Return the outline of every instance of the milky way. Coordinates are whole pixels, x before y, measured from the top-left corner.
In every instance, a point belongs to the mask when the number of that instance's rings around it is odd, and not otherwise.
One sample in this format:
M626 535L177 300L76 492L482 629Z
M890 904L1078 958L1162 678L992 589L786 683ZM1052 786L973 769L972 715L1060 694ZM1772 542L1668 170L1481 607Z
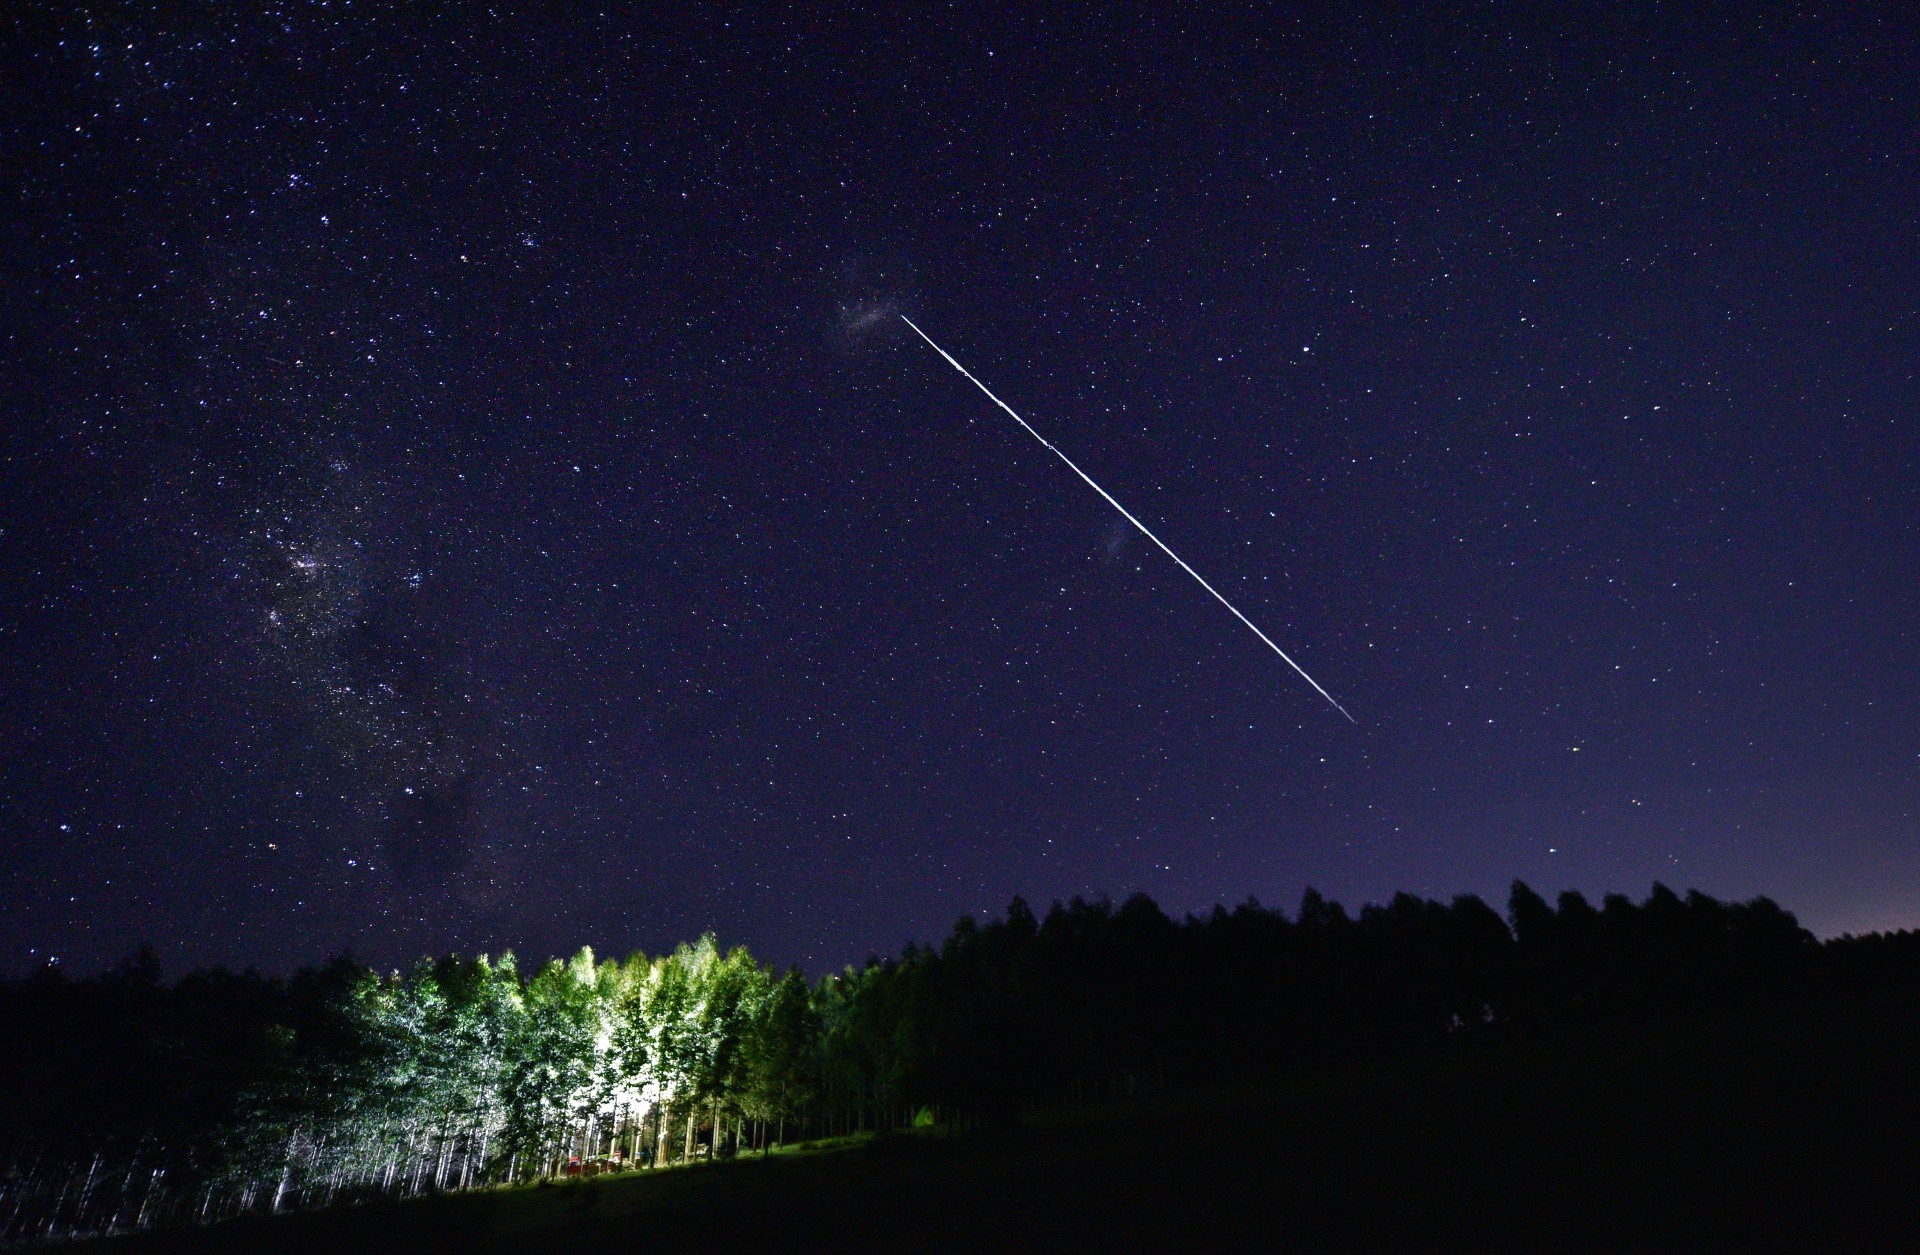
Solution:
M0 397L0 967L108 963L151 940L167 963L294 965L346 946L380 964L439 950L657 949L705 931L815 970L887 952L1008 902L1149 892L1175 912L1317 889L1351 904L1394 893L1645 892L1653 881L1781 901L1819 931L1920 925L1920 471L1915 462L1920 45L1910 8L1729 13L1635 7L1155 11L1073 21L1024 9L580 8L353 6L49 9L6 26L0 91ZM926 349L887 325L903 309L950 344L986 346L1025 413L1357 713L1359 728L1329 715L1141 538L1114 540L1112 512L964 389L930 387Z
M472 677L463 674L442 580L419 559L419 544L394 544L395 532L405 529L376 487L368 485L345 460L331 459L308 482L304 500L282 491L282 501L250 511L253 527L234 548L237 579L255 605L259 644L310 719L315 742L339 758L358 797L354 799L379 829L380 860L366 859L370 871L385 864L406 887L437 886L465 870L477 833L478 811L489 766L498 759L497 737L472 707Z

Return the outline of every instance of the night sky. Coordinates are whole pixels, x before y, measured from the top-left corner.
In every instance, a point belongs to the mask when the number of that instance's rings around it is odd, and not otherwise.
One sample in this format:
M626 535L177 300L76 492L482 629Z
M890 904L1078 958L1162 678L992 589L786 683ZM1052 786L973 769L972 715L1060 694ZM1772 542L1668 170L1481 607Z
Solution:
M1253 897L1290 908L1309 884L1354 906L1395 892L1646 891L1653 882L1779 900L1822 935L1920 923L1920 32L1906 7L1478 6L1464 19L1349 13L1231 18L1206 5L1043 21L998 11L714 10L678 18L281 5L244 20L15 8L0 48L0 842L0 970L101 968L150 940L170 970L217 962L283 971L343 949L382 965L437 951L657 950L705 931L819 972L1027 899L1149 893L1175 913ZM1177 550L1354 714L1352 725L900 322L906 313Z

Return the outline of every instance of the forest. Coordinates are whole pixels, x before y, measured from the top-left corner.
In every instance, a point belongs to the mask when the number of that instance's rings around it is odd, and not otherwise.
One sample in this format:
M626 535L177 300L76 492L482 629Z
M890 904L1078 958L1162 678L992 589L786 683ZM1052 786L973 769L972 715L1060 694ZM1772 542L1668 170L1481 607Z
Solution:
M930 1125L956 1135L1011 1125L1034 1109L1127 1101L1158 1091L1456 1049L1464 1041L1537 1039L1759 1006L1803 1004L1844 990L1912 986L1920 940L1907 933L1819 942L1770 899L1730 903L1657 885L1643 901L1565 893L1553 904L1516 881L1504 917L1476 896L1438 902L1403 894L1353 913L1309 890L1293 915L1253 903L1175 921L1147 898L1056 904L1040 918L1019 898L994 922L962 918L943 942L811 980L704 937L662 955L600 960L591 951L524 967L512 955L424 959L405 971L376 972L346 957L284 978L212 969L167 983L150 951L86 980L46 969L0 988L0 1241L19 1242L198 1224L224 1218L769 1153L796 1142Z

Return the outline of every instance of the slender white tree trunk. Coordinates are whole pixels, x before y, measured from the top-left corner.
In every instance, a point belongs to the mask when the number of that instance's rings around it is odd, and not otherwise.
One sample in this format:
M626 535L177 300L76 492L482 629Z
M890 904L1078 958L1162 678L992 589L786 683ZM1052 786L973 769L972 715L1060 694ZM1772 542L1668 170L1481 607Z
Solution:
M481 1129L481 1134L479 1154L479 1171L484 1182L487 1172L487 1160L490 1144L491 1127L489 1122L483 1122Z
M87 1209L101 1162L101 1155L96 1152L90 1165L85 1183L82 1188L76 1211L75 1232L85 1223Z
M149 1208L155 1193L164 1179L166 1169L164 1164L152 1170L133 1228L137 1230L144 1229Z
M283 1156L283 1166L275 1191L270 1212L277 1214L290 1187L292 1170L294 1165L294 1152L297 1136L297 1130L290 1134Z

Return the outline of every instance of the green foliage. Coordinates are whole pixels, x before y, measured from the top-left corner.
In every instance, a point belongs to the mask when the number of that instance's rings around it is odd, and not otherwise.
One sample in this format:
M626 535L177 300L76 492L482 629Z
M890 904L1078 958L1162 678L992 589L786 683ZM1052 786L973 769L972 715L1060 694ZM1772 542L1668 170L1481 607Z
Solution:
M1253 904L1174 922L1149 900L1056 904L1040 919L1016 898L1001 922L959 921L943 944L809 982L797 971L776 972L707 935L665 955L600 962L589 949L523 973L512 956L426 960L384 977L343 960L284 982L213 972L164 988L149 963L135 963L93 984L41 978L4 987L10 1075L48 1078L13 1099L2 1124L17 1234L70 1231L126 1215L146 1224L597 1172L613 1165L735 1153L779 1142L934 1124L1001 1122L1024 1106L1133 1095L1146 1089L1431 1049L1462 1033L1553 1031L1666 1016L1820 987L1823 954L1790 915L1764 899L1738 905L1658 887L1642 905L1614 895L1597 910L1572 893L1552 905L1516 883L1506 921L1476 897L1440 903L1403 894L1353 915L1309 890L1294 918ZM1884 951L1854 944L1843 970L1882 980L1897 966Z

